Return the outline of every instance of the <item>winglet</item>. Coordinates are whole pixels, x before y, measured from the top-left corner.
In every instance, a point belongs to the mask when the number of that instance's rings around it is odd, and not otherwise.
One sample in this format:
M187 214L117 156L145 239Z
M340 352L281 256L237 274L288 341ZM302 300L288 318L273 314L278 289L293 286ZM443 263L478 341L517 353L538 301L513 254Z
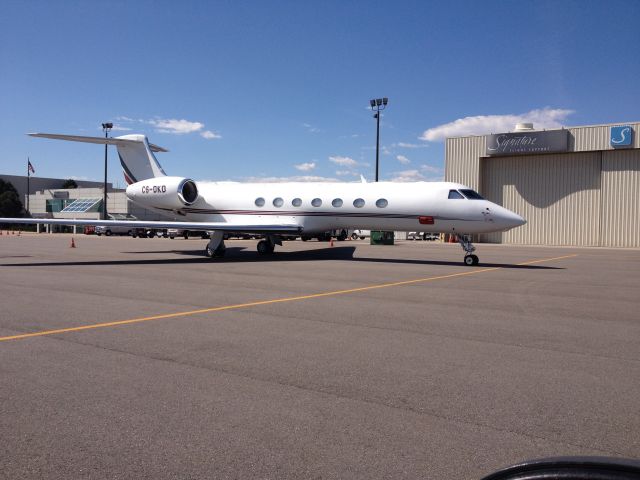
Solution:
M367 183L366 179L365 179L364 175L360 174L361 183Z

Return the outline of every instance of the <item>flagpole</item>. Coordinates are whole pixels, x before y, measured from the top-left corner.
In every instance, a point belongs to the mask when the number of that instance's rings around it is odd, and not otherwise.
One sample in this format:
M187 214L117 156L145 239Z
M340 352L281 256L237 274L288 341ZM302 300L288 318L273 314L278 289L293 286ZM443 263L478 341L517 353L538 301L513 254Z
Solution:
M30 164L30 160L28 156L27 173L27 196L26 209L27 217L29 214L29 204L30 186L30 170L29 166Z

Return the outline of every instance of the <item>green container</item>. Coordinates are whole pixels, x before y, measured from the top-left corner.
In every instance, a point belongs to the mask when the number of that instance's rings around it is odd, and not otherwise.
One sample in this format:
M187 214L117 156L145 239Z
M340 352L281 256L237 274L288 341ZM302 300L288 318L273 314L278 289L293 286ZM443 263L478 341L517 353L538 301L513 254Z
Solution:
M370 245L394 245L394 231L373 231L372 229L370 236Z

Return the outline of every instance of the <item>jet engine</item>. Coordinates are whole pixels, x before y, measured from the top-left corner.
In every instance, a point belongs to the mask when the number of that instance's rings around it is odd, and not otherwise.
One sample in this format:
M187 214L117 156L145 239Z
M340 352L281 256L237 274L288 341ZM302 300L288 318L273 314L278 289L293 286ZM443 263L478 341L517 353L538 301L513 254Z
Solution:
M127 187L126 192L127 197L138 204L151 207L176 210L194 204L198 198L198 188L193 180L181 177L163 176L149 179L132 184Z

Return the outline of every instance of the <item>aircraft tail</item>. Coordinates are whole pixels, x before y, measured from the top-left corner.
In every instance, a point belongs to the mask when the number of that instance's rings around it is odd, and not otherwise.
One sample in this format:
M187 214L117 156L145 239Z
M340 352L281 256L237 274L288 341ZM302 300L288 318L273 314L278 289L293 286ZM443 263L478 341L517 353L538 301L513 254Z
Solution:
M145 135L135 134L109 138L39 133L29 133L30 136L88 143L116 145L125 180L129 184L156 177L166 176L166 174L156 158L153 152L167 152L168 150L150 143Z

